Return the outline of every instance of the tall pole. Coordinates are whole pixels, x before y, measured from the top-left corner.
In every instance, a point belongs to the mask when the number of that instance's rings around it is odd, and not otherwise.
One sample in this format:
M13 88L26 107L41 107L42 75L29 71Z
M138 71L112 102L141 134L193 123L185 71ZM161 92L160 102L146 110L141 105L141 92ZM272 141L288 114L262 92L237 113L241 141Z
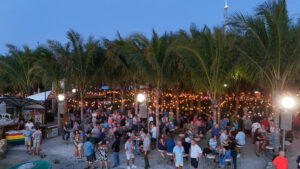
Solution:
M283 129L283 136L282 147L283 149L281 150L285 152L285 141L286 131L287 130Z
M46 100L47 102L46 93L48 91L45 91L45 96L44 94L45 98L44 102L45 101L44 103L45 109L45 124L47 124L47 105Z
M228 5L227 0L225 0L224 13L224 28L223 26L224 30L225 31L226 31L226 27L228 14Z

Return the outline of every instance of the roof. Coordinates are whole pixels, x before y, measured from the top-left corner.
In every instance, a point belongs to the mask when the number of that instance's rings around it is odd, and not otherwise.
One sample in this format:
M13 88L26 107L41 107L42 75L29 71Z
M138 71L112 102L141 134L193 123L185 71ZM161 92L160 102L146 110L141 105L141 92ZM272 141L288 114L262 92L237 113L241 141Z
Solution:
M29 96L26 98L32 99L38 101L43 101L47 100L51 92L52 91L45 91L47 92L43 92Z
M7 97L0 97L0 103L4 101L6 104L7 108L11 108L26 109L44 109L44 107L42 103L38 101L32 99L19 97L9 96Z

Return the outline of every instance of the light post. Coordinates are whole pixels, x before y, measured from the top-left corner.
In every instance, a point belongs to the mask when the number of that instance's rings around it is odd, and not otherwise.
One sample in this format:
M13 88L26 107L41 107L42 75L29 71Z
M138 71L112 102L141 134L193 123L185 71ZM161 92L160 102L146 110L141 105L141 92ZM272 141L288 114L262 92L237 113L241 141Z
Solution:
M285 140L286 130L290 130L291 128L292 119L292 115L288 110L292 109L295 105L296 104L294 99L292 97L286 96L282 98L281 103L284 109L284 114L281 114L281 128L283 131L283 136L282 147L284 152L285 150Z
M62 100L63 102L65 98L64 94L59 94L58 96L58 100L62 102Z
M76 93L76 89L74 87L72 90L73 95L74 94Z
M137 101L140 103L145 103L146 105L147 120L147 127L149 133L149 118L148 107L146 99L146 95L143 93L139 93L137 96Z
M58 133L62 132L60 131L61 129L61 117L60 119L61 114L64 110L63 109L63 102L65 98L65 95L63 94L58 94L57 98L58 100L58 107L57 114L58 128Z

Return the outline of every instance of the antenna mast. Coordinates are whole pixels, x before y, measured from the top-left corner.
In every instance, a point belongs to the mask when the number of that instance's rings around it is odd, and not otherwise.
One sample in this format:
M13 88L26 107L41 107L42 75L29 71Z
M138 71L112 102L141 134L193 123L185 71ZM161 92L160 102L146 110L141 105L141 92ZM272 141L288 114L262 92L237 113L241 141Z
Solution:
M224 14L224 19L226 24L227 23L227 19L228 15L227 17L228 5L227 0L225 0Z

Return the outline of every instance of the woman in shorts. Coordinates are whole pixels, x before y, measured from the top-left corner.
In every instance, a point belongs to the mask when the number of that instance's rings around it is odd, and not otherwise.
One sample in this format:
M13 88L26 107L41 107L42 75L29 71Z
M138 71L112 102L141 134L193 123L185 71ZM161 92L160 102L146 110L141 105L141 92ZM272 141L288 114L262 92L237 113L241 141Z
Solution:
M264 141L264 139L262 135L261 130L260 128L257 128L254 134L254 136L256 147L256 156L259 156L260 148L261 150L261 145Z

